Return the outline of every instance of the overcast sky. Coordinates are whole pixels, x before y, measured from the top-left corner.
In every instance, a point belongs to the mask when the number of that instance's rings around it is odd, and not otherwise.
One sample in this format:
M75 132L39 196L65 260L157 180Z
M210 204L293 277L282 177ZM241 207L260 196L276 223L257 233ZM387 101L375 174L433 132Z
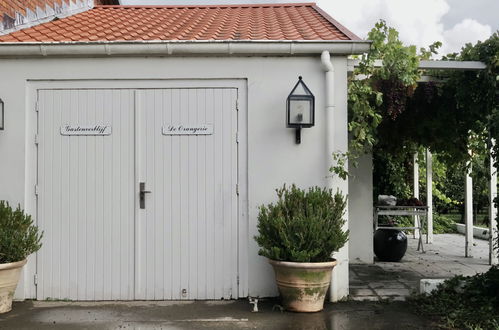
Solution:
M440 54L458 51L465 43L470 42L474 43L478 40L485 40L494 32L499 30L499 0L344 0L316 0L316 3L338 21L362 38L366 37L367 33L380 18L385 19L389 25L395 27L400 33L401 39L406 43L415 45L419 47L426 46L435 41L440 41L444 44ZM303 0L276 0L272 1L258 0L121 0L122 4L196 4L245 3L279 2L283 3L296 2L307 2Z

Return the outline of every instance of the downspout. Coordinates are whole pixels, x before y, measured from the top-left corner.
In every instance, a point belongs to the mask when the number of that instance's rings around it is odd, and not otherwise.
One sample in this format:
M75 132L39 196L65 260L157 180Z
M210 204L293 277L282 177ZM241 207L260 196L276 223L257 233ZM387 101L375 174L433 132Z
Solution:
M326 94L325 92L326 112L326 154L328 155L327 160L326 168L330 168L331 155L333 154L334 150L334 123L333 118L335 106L334 101L334 67L331 62L330 53L327 51L323 51L321 55L321 61L323 68L325 72L325 86ZM328 175L327 180L327 188L332 190L333 186L333 180L332 176Z
M325 103L326 137L326 168L329 169L331 165L332 155L334 151L334 112L335 108L334 97L334 67L331 61L330 54L328 51L323 51L321 55L321 61L325 74ZM338 279L338 272L333 269L330 288L329 289L329 293L330 301L335 302L339 300L337 287ZM326 188L334 190L334 181L332 175L327 175L326 182ZM341 266L339 264L335 267Z

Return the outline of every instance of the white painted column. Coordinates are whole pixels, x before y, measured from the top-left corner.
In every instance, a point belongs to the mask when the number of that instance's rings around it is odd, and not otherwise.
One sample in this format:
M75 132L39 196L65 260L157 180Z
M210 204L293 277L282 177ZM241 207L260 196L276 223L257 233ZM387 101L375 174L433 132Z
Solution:
M493 201L497 196L497 170L494 165L494 159L492 155L492 149L490 152L490 166L489 170L490 175L489 186L489 216L490 220L489 229L490 234L489 243L489 265L495 265L499 264L499 260L498 251L494 249L494 245L497 240L498 235L497 228L497 222L496 218L498 210L495 206ZM492 145L494 145L496 141L492 141Z
M349 263L374 263L373 238L373 185L372 154L368 153L358 158L358 166L349 165L349 192L348 196L349 202L349 227L350 231L349 240Z
M432 189L433 185L432 174L433 174L432 169L432 155L428 148L426 150L426 191L428 211L427 220L426 218L427 224L427 243L433 243L433 198Z
M465 184L465 257L472 257L473 235L473 185L471 175L471 161L469 167L466 171Z
M418 153L416 152L413 156L413 196L418 199L419 199L419 168L418 157ZM413 216L413 220L415 228L418 225L419 221L419 216ZM414 230L414 237L415 239L419 238L419 231Z
M347 76L346 65L341 65L337 68L342 72L335 72L335 68L332 63L328 50L321 53L321 62L325 72L326 130L326 143L327 161L326 168L330 169L332 161L332 154L335 152L346 153L348 150L348 124L347 101ZM332 280L330 288L330 300L335 302L347 297L349 293L349 242L344 247L334 254L337 264L332 273ZM348 197L348 179L343 180L337 176L332 177L328 172L326 184L334 192L339 191ZM348 229L349 225L348 220L348 206L344 217L347 219L344 230ZM345 165L348 170L348 163ZM342 79L335 79L335 77Z

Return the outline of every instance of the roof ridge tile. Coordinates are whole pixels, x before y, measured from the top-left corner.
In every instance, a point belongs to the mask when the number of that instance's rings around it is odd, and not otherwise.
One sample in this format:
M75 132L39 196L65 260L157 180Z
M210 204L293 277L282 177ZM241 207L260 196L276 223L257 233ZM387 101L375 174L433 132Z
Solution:
M180 8L245 8L260 8L283 7L311 7L317 4L314 2L290 3L272 3L250 4L252 3L244 4L217 4L195 5L196 4L188 5L95 5L93 9L105 9L109 8L116 9L139 9L143 8L148 9L157 9Z

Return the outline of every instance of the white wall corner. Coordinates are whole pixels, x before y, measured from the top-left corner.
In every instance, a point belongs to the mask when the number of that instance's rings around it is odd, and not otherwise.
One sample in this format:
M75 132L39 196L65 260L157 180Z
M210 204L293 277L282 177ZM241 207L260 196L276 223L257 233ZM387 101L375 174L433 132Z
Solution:
M349 252L349 258L351 263L366 263L371 264L374 262L373 243L373 182L372 159L372 154L366 154L359 158L357 167L350 165L349 170L350 177L349 184L349 222L350 236L349 243L350 247Z

